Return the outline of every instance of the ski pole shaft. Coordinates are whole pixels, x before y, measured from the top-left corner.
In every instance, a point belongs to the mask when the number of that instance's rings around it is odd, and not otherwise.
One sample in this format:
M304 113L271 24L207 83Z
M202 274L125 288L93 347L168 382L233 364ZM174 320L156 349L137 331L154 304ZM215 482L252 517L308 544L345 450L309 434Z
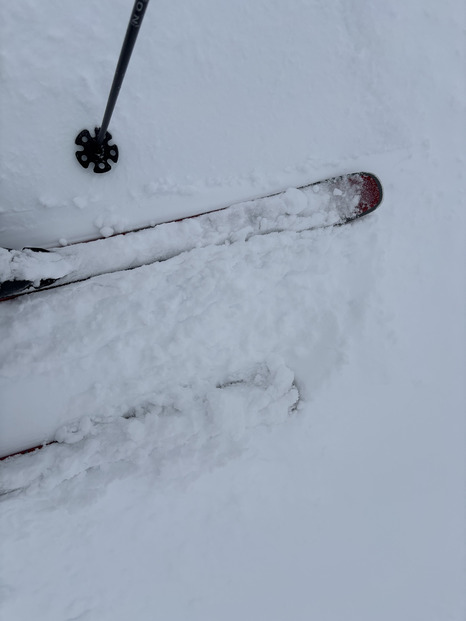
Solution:
M97 144L100 145L103 143L108 127L120 90L131 56L136 40L149 0L135 0L125 37L120 54L108 99L102 123L97 136Z

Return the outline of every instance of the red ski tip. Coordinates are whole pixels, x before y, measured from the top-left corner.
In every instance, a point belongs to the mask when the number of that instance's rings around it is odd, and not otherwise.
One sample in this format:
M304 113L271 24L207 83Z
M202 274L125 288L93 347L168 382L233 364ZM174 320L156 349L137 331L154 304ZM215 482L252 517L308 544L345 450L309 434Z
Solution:
M355 177L355 182L360 182L362 179L360 203L358 207L358 215L365 215L376 209L381 203L383 196L382 186L378 178L374 175L370 173L358 173Z

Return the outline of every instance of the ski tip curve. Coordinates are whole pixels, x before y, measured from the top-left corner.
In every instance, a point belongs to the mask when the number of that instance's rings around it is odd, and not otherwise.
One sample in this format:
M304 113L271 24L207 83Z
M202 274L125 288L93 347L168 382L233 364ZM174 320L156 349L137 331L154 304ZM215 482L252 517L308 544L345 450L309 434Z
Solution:
M358 212L355 217L359 217L370 213L380 206L383 199L383 187L378 177L372 173L364 172L354 174L360 180L362 180L360 203L358 207Z

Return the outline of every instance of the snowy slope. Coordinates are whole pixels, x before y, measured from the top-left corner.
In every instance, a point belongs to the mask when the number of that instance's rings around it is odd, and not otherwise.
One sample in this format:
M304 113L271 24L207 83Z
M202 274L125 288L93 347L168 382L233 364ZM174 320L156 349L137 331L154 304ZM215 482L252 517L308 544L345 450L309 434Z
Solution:
M376 5L360 0L350 9L341 2L241 3L151 4L143 27L154 34L137 44L161 72L150 85L134 63L114 123L132 137L127 161L123 160L105 191L115 199L115 214L129 203L144 212L138 193L150 176L151 131L164 132L158 164L171 173L175 191L194 170L194 202L254 187L279 185L301 175L308 181L349 170L372 169L384 180L385 201L379 212L349 227L317 232L287 232L216 247L196 248L169 261L1 304L1 426L17 412L30 412L28 423L72 407L77 424L58 430L59 444L2 462L1 612L5 619L79 620L170 619L381 621L461 621L464 617L464 494L466 334L464 212L465 156L464 6L458 1ZM67 193L80 196L72 182L72 157L60 176L36 159L7 158L3 155L4 234L20 235L20 224L58 217L58 207L37 207L42 190L64 207L65 222L86 225L92 210L69 208ZM96 105L69 79L62 91L67 105L36 96L37 116L28 131L40 133L50 117L67 127L74 118L72 96L83 107ZM65 58L78 57L77 40L64 36L71 15L57 3L46 25L61 51L52 69L70 77ZM33 59L34 45L45 46L35 19L22 20L24 44L12 41L5 58ZM163 125L132 128L129 102L138 102L141 117L147 118L147 94L156 99ZM16 90L7 70L8 98L27 92L28 61L18 65ZM94 61L84 75L94 89L100 88L102 66ZM273 71L255 80L273 60L286 89L273 90ZM80 3L83 20L100 38L101 32ZM313 74L308 82L296 81L296 64ZM232 44L248 52L241 66L231 51ZM211 118L202 125L191 122L207 107ZM22 213L11 197L15 196L33 207ZM196 70L213 89L208 99ZM152 206L165 201L159 184ZM258 182L247 179L259 160ZM40 148L47 164L57 155ZM91 180L86 192L101 199ZM221 59L224 71L208 73ZM110 2L95 9L109 15Z

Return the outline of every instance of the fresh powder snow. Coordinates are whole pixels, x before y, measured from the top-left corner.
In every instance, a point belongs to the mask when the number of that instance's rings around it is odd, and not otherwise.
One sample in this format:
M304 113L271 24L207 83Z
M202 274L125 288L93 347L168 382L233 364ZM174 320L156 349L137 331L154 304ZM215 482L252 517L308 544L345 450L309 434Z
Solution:
M385 201L376 213L345 227L305 231L288 226L268 233L250 236L250 220L231 222L217 214L155 229L134 249L131 235L111 239L115 254L137 256L134 270L101 275L82 282L0 303L0 432L3 449L43 440L44 425L55 441L37 451L1 460L0 618L22 621L218 620L227 621L464 621L465 487L466 268L464 195L466 163L465 6L458 0L398 3L298 1L150 2L109 129L120 149L120 161L108 175L94 175L76 163L74 140L79 131L99 125L133 1L26 2L0 9L2 65L0 96L1 169L0 246L62 246L55 270L67 270L67 245L201 212L284 189L291 208L301 200L292 188L359 169L376 173L384 183ZM80 270L108 262L96 241L80 259ZM139 267L156 246L162 261Z

